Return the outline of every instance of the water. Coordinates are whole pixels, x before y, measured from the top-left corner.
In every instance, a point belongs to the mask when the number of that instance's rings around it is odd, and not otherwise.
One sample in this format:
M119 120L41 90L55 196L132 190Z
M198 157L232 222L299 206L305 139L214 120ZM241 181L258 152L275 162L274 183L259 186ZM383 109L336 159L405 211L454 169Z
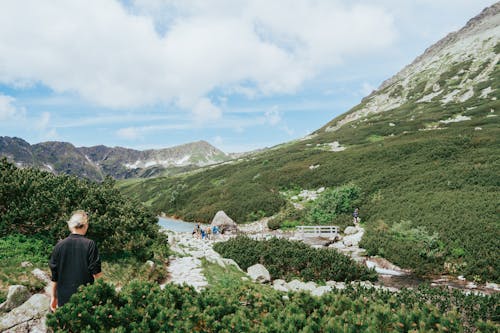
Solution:
M195 223L187 222L170 218L159 217L159 221L158 224L162 227L169 230L176 232L192 232L196 224Z

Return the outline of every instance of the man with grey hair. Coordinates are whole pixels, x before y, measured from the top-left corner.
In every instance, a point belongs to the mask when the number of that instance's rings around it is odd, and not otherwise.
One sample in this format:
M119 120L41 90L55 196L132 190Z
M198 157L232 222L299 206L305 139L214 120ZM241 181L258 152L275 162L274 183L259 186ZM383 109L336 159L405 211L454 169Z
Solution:
M52 282L50 307L52 311L68 302L72 294L76 292L79 286L90 283L93 284L94 280L102 275L101 268L101 262L97 247L94 241L84 237L88 229L88 217L85 211L79 210L74 212L67 223L71 234L66 238L58 242L53 251L49 263L52 274Z

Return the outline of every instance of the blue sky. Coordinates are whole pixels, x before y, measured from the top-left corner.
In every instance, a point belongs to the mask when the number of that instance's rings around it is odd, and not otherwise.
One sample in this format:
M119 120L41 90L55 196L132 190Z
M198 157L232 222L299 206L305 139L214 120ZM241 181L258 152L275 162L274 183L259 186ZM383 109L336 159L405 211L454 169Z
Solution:
M43 2L34 0L7 0L0 3L0 135L21 137L31 143L53 140L70 142L77 146L107 145L143 149L167 147L198 140L206 140L226 152L240 152L271 146L305 136L358 103L366 95L446 34L462 27L471 18L496 1L470 0L355 0L273 1L213 0L209 1L171 0L76 0Z

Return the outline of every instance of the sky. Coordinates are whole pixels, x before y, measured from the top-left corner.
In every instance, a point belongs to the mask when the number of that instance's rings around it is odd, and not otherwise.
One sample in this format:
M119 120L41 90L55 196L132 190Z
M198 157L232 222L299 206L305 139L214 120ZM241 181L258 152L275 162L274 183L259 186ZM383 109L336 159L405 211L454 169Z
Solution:
M303 137L349 109L441 38L465 25L467 21L495 2L482 0L140 0L0 0L0 136L20 137L32 144L45 141L66 141L78 146L108 145L142 149L163 148L204 139L227 153L248 151L271 146Z

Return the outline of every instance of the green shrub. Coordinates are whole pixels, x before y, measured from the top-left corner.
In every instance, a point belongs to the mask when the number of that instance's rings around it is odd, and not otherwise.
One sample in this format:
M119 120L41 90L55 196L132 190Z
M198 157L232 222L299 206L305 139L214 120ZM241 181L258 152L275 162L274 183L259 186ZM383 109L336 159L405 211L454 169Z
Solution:
M257 263L263 264L268 270L272 278L289 280L296 278L308 281L326 281L330 280L341 281L364 280L376 280L376 273L357 263L348 257L332 249L315 249L301 242L275 238L264 241L258 241L242 236L223 242L216 243L213 248L224 257L234 259L243 270Z
M325 190L311 205L308 209L306 215L306 220L309 224L316 225L335 224L335 220L338 215L352 212L354 210L354 206L359 196L360 190L358 186L352 184L348 184L342 186Z
M48 314L47 325L56 332L287 332L407 332L417 330L421 332L473 332L479 329L483 332L497 332L499 328L495 310L499 302L498 295L485 297L452 292L445 290L422 288L394 293L369 289L349 287L343 290L335 290L320 297L314 297L307 293L288 293L288 300L284 300L281 293L265 286L253 285L231 285L231 287L211 288L198 293L191 287L167 284L162 291L156 283L132 282L117 293L111 285L99 281L94 285L82 288L78 294L73 295L69 302L53 314Z
M60 239L66 237L69 233L66 222L74 210L82 209L89 213L90 227L88 233L88 237L96 241L102 254L106 256L127 253L142 260L152 257L152 245L157 238L159 229L155 215L133 200L126 199L114 186L114 182L110 177L100 184L65 175L57 176L50 173L34 169L19 169L4 159L0 159L0 236L6 236L15 233L26 235L36 235L54 244Z

